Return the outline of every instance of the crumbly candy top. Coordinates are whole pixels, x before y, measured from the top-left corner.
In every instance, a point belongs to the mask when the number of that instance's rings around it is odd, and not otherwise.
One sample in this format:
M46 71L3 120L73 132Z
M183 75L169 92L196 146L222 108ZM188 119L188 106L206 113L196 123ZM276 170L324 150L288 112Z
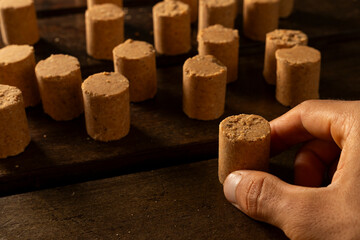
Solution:
M220 124L221 129L227 138L234 141L256 141L264 138L270 134L270 127L269 122L262 117L257 115L240 114L240 115L231 116L223 120Z
M129 88L129 82L126 77L119 73L111 72L101 72L103 73L98 73L90 76L83 82L82 87L84 93L93 96L103 96L105 97L120 94Z

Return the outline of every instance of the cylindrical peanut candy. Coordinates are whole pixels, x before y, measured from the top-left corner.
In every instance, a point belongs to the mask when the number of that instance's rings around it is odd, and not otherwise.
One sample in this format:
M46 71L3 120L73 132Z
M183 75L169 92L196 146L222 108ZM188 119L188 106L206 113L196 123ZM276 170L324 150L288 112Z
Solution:
M8 45L11 44L35 44L39 39L39 34L36 15L34 4L33 0L0 0L0 20L2 37L4 44Z
M112 73L104 72L90 76L83 82L82 87L84 103L86 126L87 132L93 139L106 142L120 139L128 134L130 127L130 112L129 89L129 82L124 76L119 73Z
M236 17L236 13L237 5L236 0L221 0L223 1L215 0L199 0L199 22L198 29L200 30L212 25L219 24L223 25L225 27L230 28L234 28L234 22Z
M198 42L198 51L200 55L212 55L214 56L227 67L227 83L235 81L238 77L238 70L239 48L239 35L237 30L226 28L221 25L217 24L206 28L200 31L197 38Z
M198 0L178 0L189 5L190 9L191 21L193 23L197 21L198 15ZM171 0L164 0L167 1L173 1Z
M186 4L179 1L175 1L165 1L157 3L153 8L153 16L154 38L155 48L158 53L166 55L177 55L187 53L191 48L191 33L190 10L189 5Z
M239 114L241 115L231 116L222 121L219 126L219 167L218 172L219 180L222 184L231 172L238 170L258 170L265 171L268 169L270 148L270 125L268 121L261 117L256 115Z
M121 8L123 7L123 0L87 0L87 7L90 8L94 6L94 5L98 5L107 3L111 3L116 5Z
M211 120L219 118L224 112L226 88L226 79L227 71L225 66L213 56L209 55L204 56L198 55L196 57L190 58L184 63L183 70L183 110L188 117L200 120Z
M243 25L244 35L249 38L253 40L260 41L265 41L267 33L272 31L278 28L279 16L279 0L244 0L243 15Z
M280 0L280 4L279 15L281 18L285 18L289 16L292 12L294 7L294 0Z
M300 31L294 30L282 29L278 29L266 34L265 56L264 61L264 66L263 75L267 83L275 85L276 83L276 64L275 53L278 49L295 47L293 46L298 45L307 45L308 39L307 35Z
M21 90L25 106L25 107L37 105L40 101L40 97L36 78L35 73L35 61L34 50L32 46L26 45L10 45L0 49L0 84L15 86Z
M68 55L58 54L56 55L52 55L48 58L39 62L36 66L35 71L37 78L44 111L46 113L55 120L60 121L70 120L79 116L83 111L83 106L81 89L82 77L81 78L80 64L76 58Z
M114 60L114 66L115 72L118 72L125 76L130 82L130 101L134 102L138 102L146 100L154 97L157 91L156 66L156 60L155 51L152 45L148 43L141 41L136 41L129 39L118 46L113 50Z
M276 51L277 67L276 99L283 105L293 107L306 100L319 98L319 85L320 79L321 57L321 53L316 49L306 46L300 46L298 45L289 49L280 49Z
M99 5L96 5L87 10L85 14L86 32L86 45L87 53L94 58L99 59L112 60L113 55L112 50L118 45L124 41L124 13L122 9L117 6L113 4L103 4Z
M30 135L22 96L21 91L17 88L12 86L4 85L0 85L0 158L5 158L10 156L14 156L24 151L26 147L30 142Z

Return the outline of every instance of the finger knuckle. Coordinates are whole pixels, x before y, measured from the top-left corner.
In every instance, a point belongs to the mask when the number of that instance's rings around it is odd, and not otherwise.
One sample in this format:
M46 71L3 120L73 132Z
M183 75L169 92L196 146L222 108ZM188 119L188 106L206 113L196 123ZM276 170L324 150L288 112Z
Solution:
M314 105L315 104L319 102L319 100L313 99L309 99L311 100L306 100L302 102L297 106L304 109L312 108Z
M254 179L251 181L249 183L246 194L246 200L245 209L248 214L249 215L255 218L261 218L261 203L264 199L264 186L266 179L266 177L265 177L258 179Z
M335 139L341 139L346 140L352 134L358 134L358 131L353 131L353 129L358 129L360 126L360 119L358 115L358 113L354 113L353 109L349 109L351 110L345 111L340 115L338 115L334 116L333 123L334 129L330 129L330 131L332 135Z

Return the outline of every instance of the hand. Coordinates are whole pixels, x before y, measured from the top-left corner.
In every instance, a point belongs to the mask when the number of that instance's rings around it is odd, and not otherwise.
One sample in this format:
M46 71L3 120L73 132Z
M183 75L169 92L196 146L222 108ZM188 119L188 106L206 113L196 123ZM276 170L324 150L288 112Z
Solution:
M254 219L266 222L281 228L290 239L324 239L328 240L337 239L360 239L360 101L333 101L311 100L303 103L271 122L271 152L276 153L280 152L297 143L306 142L297 155L295 161L295 183L302 186L291 185L284 182L272 175L264 172L244 170L234 172L228 176L224 183L224 192L227 199L243 212ZM320 187L324 175L329 169L332 182L326 187Z

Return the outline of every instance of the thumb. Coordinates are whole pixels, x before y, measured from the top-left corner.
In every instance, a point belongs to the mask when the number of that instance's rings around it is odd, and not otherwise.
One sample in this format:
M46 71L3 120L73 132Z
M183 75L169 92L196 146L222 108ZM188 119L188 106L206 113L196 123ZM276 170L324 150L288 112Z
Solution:
M250 217L276 226L284 230L285 225L289 225L289 220L294 216L296 209L294 209L294 203L299 201L299 196L309 195L307 194L300 194L307 192L305 188L288 184L273 175L263 172L246 170L242 170L231 173L226 179L223 186L225 196L229 202L230 202ZM309 201L300 201L304 203Z

